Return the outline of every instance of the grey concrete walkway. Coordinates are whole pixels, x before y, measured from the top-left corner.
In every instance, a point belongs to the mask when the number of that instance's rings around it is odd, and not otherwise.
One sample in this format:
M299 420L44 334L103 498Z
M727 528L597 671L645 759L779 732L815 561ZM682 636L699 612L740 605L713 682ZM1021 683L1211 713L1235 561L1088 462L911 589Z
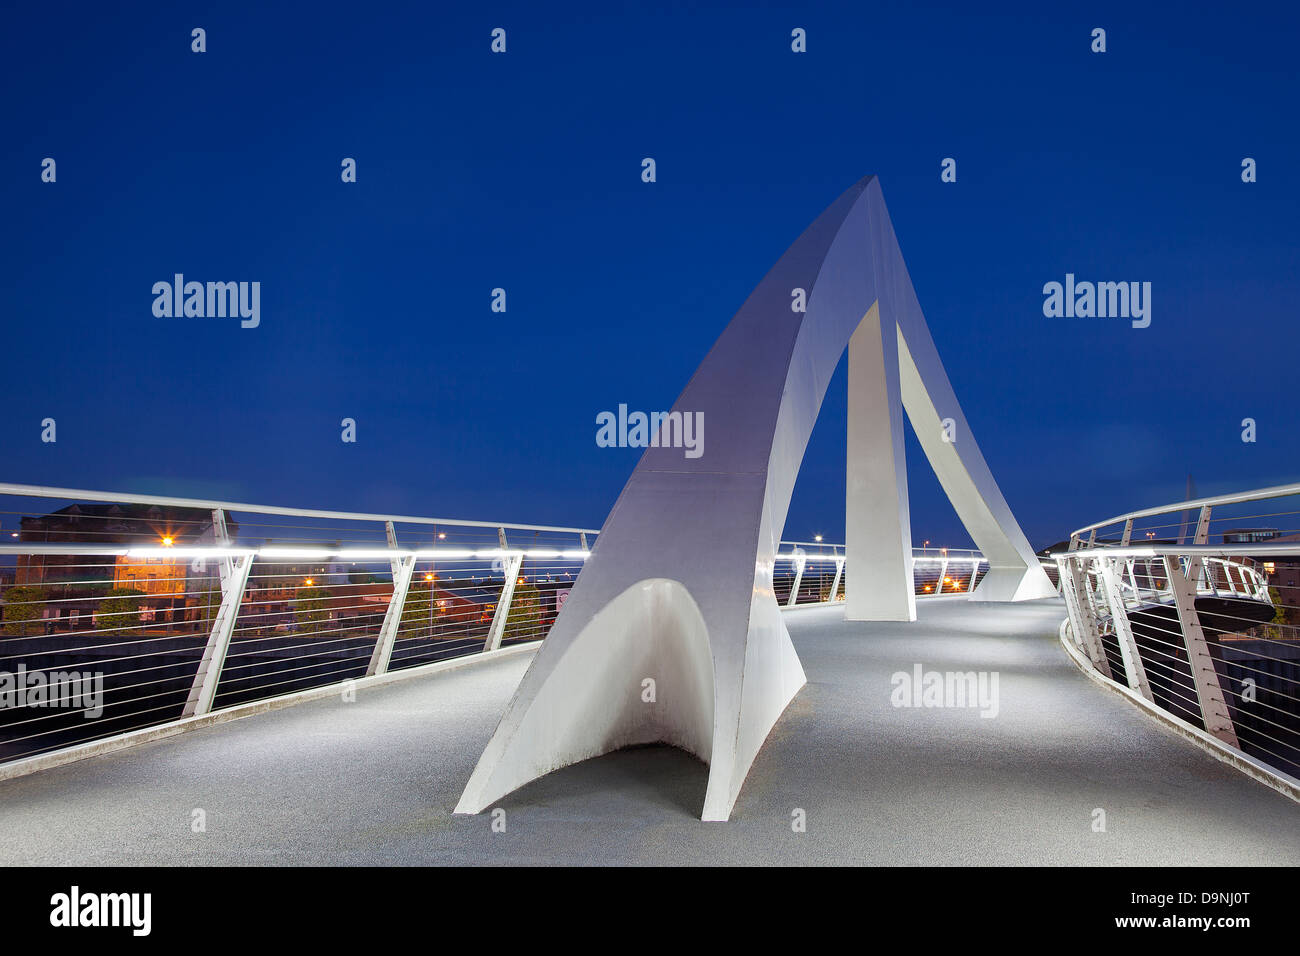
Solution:
M682 752L660 747L621 752L557 772L504 799L506 831L494 834L489 816L454 817L450 810L528 661L519 657L376 689L350 704L332 700L303 704L0 784L0 864L491 864L506 863L805 864L1300 864L1300 806L1218 762L1077 672L1055 640L1063 606L1053 601L1007 607L944 599L920 603L920 620L912 625L845 624L834 609L794 611L788 621L809 679L758 756L729 823L700 823L707 768ZM974 710L899 708L890 705L891 676L920 662L930 671L998 671L1001 713L987 720ZM807 833L791 832L792 809L807 811ZM1092 832L1093 808L1106 811L1107 833ZM206 810L207 832L190 830L194 809Z

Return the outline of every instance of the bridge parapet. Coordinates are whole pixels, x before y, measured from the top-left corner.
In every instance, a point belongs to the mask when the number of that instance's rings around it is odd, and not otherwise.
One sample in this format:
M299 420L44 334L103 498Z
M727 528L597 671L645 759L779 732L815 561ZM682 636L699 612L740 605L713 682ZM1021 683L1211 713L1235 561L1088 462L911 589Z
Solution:
M322 510L0 483L0 776L20 772L23 762L226 712L350 691L358 681L427 670L544 639L600 534L589 528ZM844 544L819 541L781 541L773 583L784 609L842 604L848 586ZM930 547L913 549L917 596L964 594L972 591L989 566L979 551Z
M1224 748L1266 768L1278 788L1300 795L1300 618L1300 485L1286 485L1175 503L1137 511L1079 529L1072 534L1068 550L1055 555L1068 615L1062 634L1087 669L1185 725L1208 734Z

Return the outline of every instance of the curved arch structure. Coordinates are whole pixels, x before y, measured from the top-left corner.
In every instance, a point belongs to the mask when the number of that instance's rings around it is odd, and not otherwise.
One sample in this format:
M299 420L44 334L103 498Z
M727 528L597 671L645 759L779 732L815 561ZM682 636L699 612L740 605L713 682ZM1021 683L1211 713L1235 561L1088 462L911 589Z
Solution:
M796 477L831 376L847 345L849 352L849 420L846 551L853 584L847 590L846 617L856 620L915 620L902 422L904 407L947 496L991 567L972 599L1017 600L1056 594L993 480L961 412L921 313L875 177L864 178L839 197L780 258L725 329L675 403L676 413L702 413L709 435L704 455L693 460L671 446L648 448L616 502L561 613L530 666L469 781L455 811L475 814L522 785L548 772L633 743L665 741L694 753L710 766L702 819L727 820L746 775L769 731L806 679L774 597L773 566ZM807 311L795 311L802 289Z

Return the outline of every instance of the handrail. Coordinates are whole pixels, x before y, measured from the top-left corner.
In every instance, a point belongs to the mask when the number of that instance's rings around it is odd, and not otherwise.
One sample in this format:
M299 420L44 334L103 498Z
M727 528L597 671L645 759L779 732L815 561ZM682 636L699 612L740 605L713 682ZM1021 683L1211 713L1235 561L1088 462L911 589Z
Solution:
M1248 491L1181 501L1167 505L1130 512L1107 520L1087 525L1073 532L1075 537L1093 530L1135 519L1226 504L1238 503L1300 494L1300 482Z
M1263 539L1209 544L1213 506L1300 494L1300 483L1195 499L1137 511L1078 529L1071 537L1071 550L1053 553L1068 617L1061 628L1070 649L1092 675L1142 699L1146 705L1213 737L1222 748L1282 779L1293 780L1300 767L1300 591L1281 570L1283 565L1300 566L1300 542ZM1181 511L1198 511L1190 544L1156 540L1132 543L1133 519ZM1095 529L1124 524L1123 536L1108 543L1096 540Z
M507 522L440 518L293 508L156 495L109 492L0 483L0 495L31 497L199 508L231 512L300 517L331 518L342 520L386 522L489 528L501 528L545 532L598 534L600 529L526 524Z
M444 660L468 658L546 636L600 533L594 529L292 508L189 498L0 483L10 513L26 514L36 499L209 509L210 525L182 540L141 525L144 534L107 528L118 540L94 539L99 532L80 525L57 531L58 541L24 540L22 530L0 539L0 556L15 577L0 593L0 668L61 674L80 682L66 694L68 708L36 709L26 703L0 712L7 763L41 754L83 750L108 739L265 701L297 699L301 694ZM783 609L823 607L843 601L848 560L843 542L779 542L775 556ZM917 592L970 592L987 564L979 552L966 549L913 549ZM330 524L348 540L322 543L314 523ZM555 539L530 542L508 531L549 532ZM326 521L247 521L252 514ZM448 530L431 536L400 527L411 524ZM240 516L242 528L226 530L230 515ZM97 706L83 691L98 685Z
M1266 557L1300 555L1300 543L1284 543L1278 544L1257 543L1253 544L1201 545L1096 545L1090 548L1080 548L1072 552L1057 553L1085 557L1105 556L1113 558L1156 557L1167 555L1185 555L1215 557Z

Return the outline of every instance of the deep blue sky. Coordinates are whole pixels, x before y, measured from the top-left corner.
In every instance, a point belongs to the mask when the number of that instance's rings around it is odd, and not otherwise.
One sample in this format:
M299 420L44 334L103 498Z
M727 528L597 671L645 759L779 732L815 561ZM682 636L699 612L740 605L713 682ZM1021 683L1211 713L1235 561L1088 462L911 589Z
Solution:
M1297 43L1300 19L1292 4L1134 9L1127 3L954 9L930 5L502 4L148 4L14 5L3 28L0 267L5 355L0 480L334 508L599 526L640 453L595 446L595 415L605 408L668 408L720 331L781 252L841 191L866 173L878 173L913 281L959 398L1004 494L1037 548L1092 520L1181 497L1188 471L1202 493L1300 480L1295 381L1300 252ZM845 375L840 367L804 464L785 535L842 534ZM1153 324L1042 317L1042 285L1069 272L1088 279L1153 282ZM153 317L151 285L177 271L194 280L261 280L263 323ZM966 539L914 443L910 444L914 538L960 544ZM358 159L359 183L340 183L342 157ZM339 442L342 417L358 420L358 444ZM508 54L491 55L489 32L508 30ZM807 29L809 53L790 53L790 30ZM939 182L944 156L958 159L958 183ZM57 419L58 444L41 444L39 422ZM192 27L207 29L208 53L190 53ZM1259 442L1242 444L1240 420L1257 418ZM1108 53L1089 52L1094 26L1108 30ZM489 311L494 286L508 289L508 313ZM658 160L658 183L640 182L642 157ZM1259 182L1241 183L1242 157L1258 160ZM39 181L44 156L58 160L58 183Z

